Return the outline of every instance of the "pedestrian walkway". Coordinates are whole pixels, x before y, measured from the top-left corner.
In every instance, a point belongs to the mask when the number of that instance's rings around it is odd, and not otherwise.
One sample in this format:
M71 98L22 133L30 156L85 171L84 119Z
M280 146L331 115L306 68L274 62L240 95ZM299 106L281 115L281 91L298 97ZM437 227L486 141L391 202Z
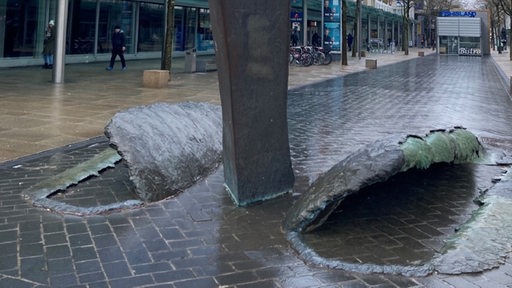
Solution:
M134 106L162 102L174 103L188 101L199 101L220 104L217 72L185 74L183 59L175 59L169 89L151 89L142 87L142 72L147 69L159 69L160 65L159 60L141 60L128 63L128 70L120 72L120 66L109 73L105 72L106 63L73 64L65 66L65 85L52 85L51 70L43 70L39 67L31 67L4 69L0 70L0 84L4 91L0 95L1 104L0 111L0 142L2 146L0 153L0 163L24 156L82 141L101 135L106 124L116 112ZM295 87L359 71L365 70L365 59L350 59L349 65L341 67L339 62L335 62L328 66L290 67L289 87ZM380 66L417 57L417 51L413 48L408 56L401 54L377 54L369 56L378 60Z
M328 66L290 67L289 118L290 143L296 182L295 193L248 208L236 208L224 190L222 169L176 197L149 204L140 208L86 216L64 215L34 207L21 197L21 191L82 162L109 145L102 135L103 128L115 112L129 107L159 102L205 101L219 104L216 72L184 74L176 67L168 89L147 89L141 87L142 70L155 68L159 63L151 61L128 62L129 70L105 72L102 64L69 65L65 85L50 84L51 77L36 68L3 69L0 117L8 126L0 130L3 162L0 166L0 244L3 256L0 260L0 287L373 287L512 287L512 264L507 258L499 268L481 273L457 275L435 274L424 277L359 272L331 269L305 262L291 247L280 228L283 216L293 201L318 175L362 145L387 136L427 133L429 129L461 125L476 133L486 144L512 153L512 107L505 75L512 75L506 54L493 54L493 58L436 56L417 57L417 50L412 49L410 55L388 54L369 55L378 61L378 69L367 70L363 59L350 59L350 66L340 67L338 62ZM483 165L464 165L460 167L440 166L428 172L417 171L377 187L369 194L345 202L338 215L326 224L326 229L306 236L305 241L321 255L352 263L371 263L377 265L420 264L439 251L443 243L476 209L473 198L492 185L490 179L501 172L501 167ZM91 206L130 199L131 186L125 166L118 166L54 196L59 201L76 205ZM29 84L21 76L28 73L33 76Z

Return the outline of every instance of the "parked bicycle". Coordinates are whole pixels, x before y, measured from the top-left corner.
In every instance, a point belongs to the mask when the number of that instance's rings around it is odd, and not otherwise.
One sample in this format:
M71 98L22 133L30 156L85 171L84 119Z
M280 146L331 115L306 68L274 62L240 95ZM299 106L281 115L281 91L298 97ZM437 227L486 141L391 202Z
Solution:
M332 56L330 53L330 49L323 48L323 47L310 46L306 48L309 50L313 57L313 64L318 65L329 65L332 61Z
M290 47L289 52L289 61L290 65L294 64L302 66L311 66L313 63L313 55L309 52L308 52L306 47L300 46L296 46L294 47Z

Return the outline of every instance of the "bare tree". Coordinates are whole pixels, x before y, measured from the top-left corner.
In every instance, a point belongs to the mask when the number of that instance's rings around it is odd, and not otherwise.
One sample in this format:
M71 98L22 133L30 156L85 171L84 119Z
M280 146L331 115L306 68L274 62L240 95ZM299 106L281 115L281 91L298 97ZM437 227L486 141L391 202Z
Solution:
M357 54L360 47L359 47L361 34L359 30L361 21L361 12L360 14L361 8L361 0L356 0L356 6L355 17L356 29L354 29L354 42L352 46L352 57L356 57Z
M410 11L413 6L413 0L403 0L403 17L402 42L402 47L405 54L405 55L409 55L409 44L408 46L409 40L409 36L408 38L409 32L409 22L410 18L409 15Z
M161 59L161 70L171 70L172 56L173 47L174 27L174 14L175 0L166 0L166 30L165 39L162 58Z
M512 1L510 0L494 0L497 2L497 6L501 12L510 17L512 17ZM512 39L512 29L509 29L508 44L510 44L510 40ZM512 60L512 53L509 53L510 57L511 62ZM496 23L497 25L498 27L500 23Z
M490 14L490 18L491 24L490 22L491 30L491 46L493 50L496 49L496 44L500 39L500 29L499 29L502 23L505 23L505 13L501 10L501 6L499 4L498 0L487 0L486 7Z
M427 0L424 5L425 9L424 13L427 20L427 24L428 28L426 32L427 32L427 35L426 35L430 45L434 45L433 41L434 35L430 34L432 33L431 27L432 27L433 20L438 14L439 16L439 12L445 10L449 10L452 5L454 0Z

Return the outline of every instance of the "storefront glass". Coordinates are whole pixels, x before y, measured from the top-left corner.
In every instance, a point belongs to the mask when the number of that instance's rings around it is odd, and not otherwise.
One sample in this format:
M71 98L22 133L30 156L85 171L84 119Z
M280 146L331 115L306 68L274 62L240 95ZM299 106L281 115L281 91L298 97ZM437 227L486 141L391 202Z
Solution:
M482 56L480 37L471 37L443 36L439 36L439 53L442 54L456 55L477 56Z
M3 43L0 42L0 55L3 57L14 57L33 56L40 55L42 51L41 44L38 50L37 42L43 40L42 37L47 23L38 22L44 14L44 7L40 6L41 1L35 0L16 1L14 0L2 0L0 3L0 39L2 39Z
M89 54L94 52L95 29L96 17L96 0L75 0L71 2L70 0L68 18L68 33L67 38L69 42L67 44L67 54ZM100 53L104 52L102 47L100 44L98 51Z
M447 43L448 47L447 54L458 54L458 37L447 37Z
M451 36L440 36L439 39L439 53L442 54L449 54L453 55L458 53L458 43L457 38L459 37Z
M190 49L195 48L195 39L194 35L196 35L197 12L197 8L187 7L175 7L175 20L174 47L174 51L184 51Z
M460 55L475 56L480 56L482 55L481 48L480 37L460 37L460 41L458 54Z
M138 41L137 52L162 51L165 34L165 11L164 6L160 4L140 3L139 14Z
M112 35L114 26L119 25L124 33L126 44L126 53L133 53L133 13L133 6L132 2L111 0L112 1L103 1L100 5L99 25L98 32L99 33L98 46L104 52L109 52L111 49L111 35Z
M214 48L213 37L211 28L210 19L209 9L204 9L200 8L199 11L199 18L197 36L197 50L202 51L213 50Z

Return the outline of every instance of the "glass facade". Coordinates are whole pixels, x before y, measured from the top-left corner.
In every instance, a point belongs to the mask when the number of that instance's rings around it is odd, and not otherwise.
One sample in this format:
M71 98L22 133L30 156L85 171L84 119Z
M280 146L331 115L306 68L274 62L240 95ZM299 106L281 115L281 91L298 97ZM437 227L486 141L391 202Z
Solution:
M17 0L0 0L0 39L2 39L2 43L0 43L0 55L5 58L33 56L39 53L40 54L42 50L42 44L44 37L45 23L41 21L41 17L45 14L46 7L40 5L41 1L35 0L15 1Z
M145 58L144 54L149 58L158 57L163 48L165 32L165 14L166 8L163 0L145 1L95 0L69 0L68 5L66 40L66 51L67 63L75 63L89 61L96 59L102 61L110 56L111 45L110 41L114 26L119 25L124 32L127 46L127 57ZM58 0L0 0L0 67L35 65L42 64L42 51L45 29L49 21L56 19ZM214 54L213 39L210 24L210 16L207 8L207 0L199 1L176 1L175 11L174 50L178 52L193 48L204 53Z
M165 9L163 9L162 5L151 3L140 3L139 13L139 17L137 49L138 52L161 51L164 39L165 31L164 26L165 28Z
M66 63L79 63L93 61L104 61L110 58L111 45L110 40L115 25L119 25L125 34L127 51L126 58L148 59L160 57L164 41L166 21L166 13L165 0L68 0L66 42ZM51 20L56 20L57 8L59 0L0 0L0 67L38 65L42 64L42 53L47 23ZM184 55L184 51L195 47L200 54L214 54L214 46L207 0L176 0L174 20L174 51L176 56ZM322 35L322 8L325 2L320 0L290 0L291 9L296 13L290 15L290 29L295 26L300 34L299 41L305 44L311 41L312 36L315 32ZM363 8L363 39L373 38L375 33L381 37L391 37L379 31L376 16L371 16ZM349 31L353 30L353 15L349 13L352 21L348 21ZM394 33L394 38L400 38L399 33Z
M484 11L473 12L475 11L466 11L462 12L458 11L458 13L452 12L441 13L442 17L437 17L436 21L437 25L438 41L439 54L457 55L466 56L481 56L490 54L488 20L487 13Z
M475 56L482 56L481 45L481 37L445 36L439 36L439 48L440 54L458 55Z

